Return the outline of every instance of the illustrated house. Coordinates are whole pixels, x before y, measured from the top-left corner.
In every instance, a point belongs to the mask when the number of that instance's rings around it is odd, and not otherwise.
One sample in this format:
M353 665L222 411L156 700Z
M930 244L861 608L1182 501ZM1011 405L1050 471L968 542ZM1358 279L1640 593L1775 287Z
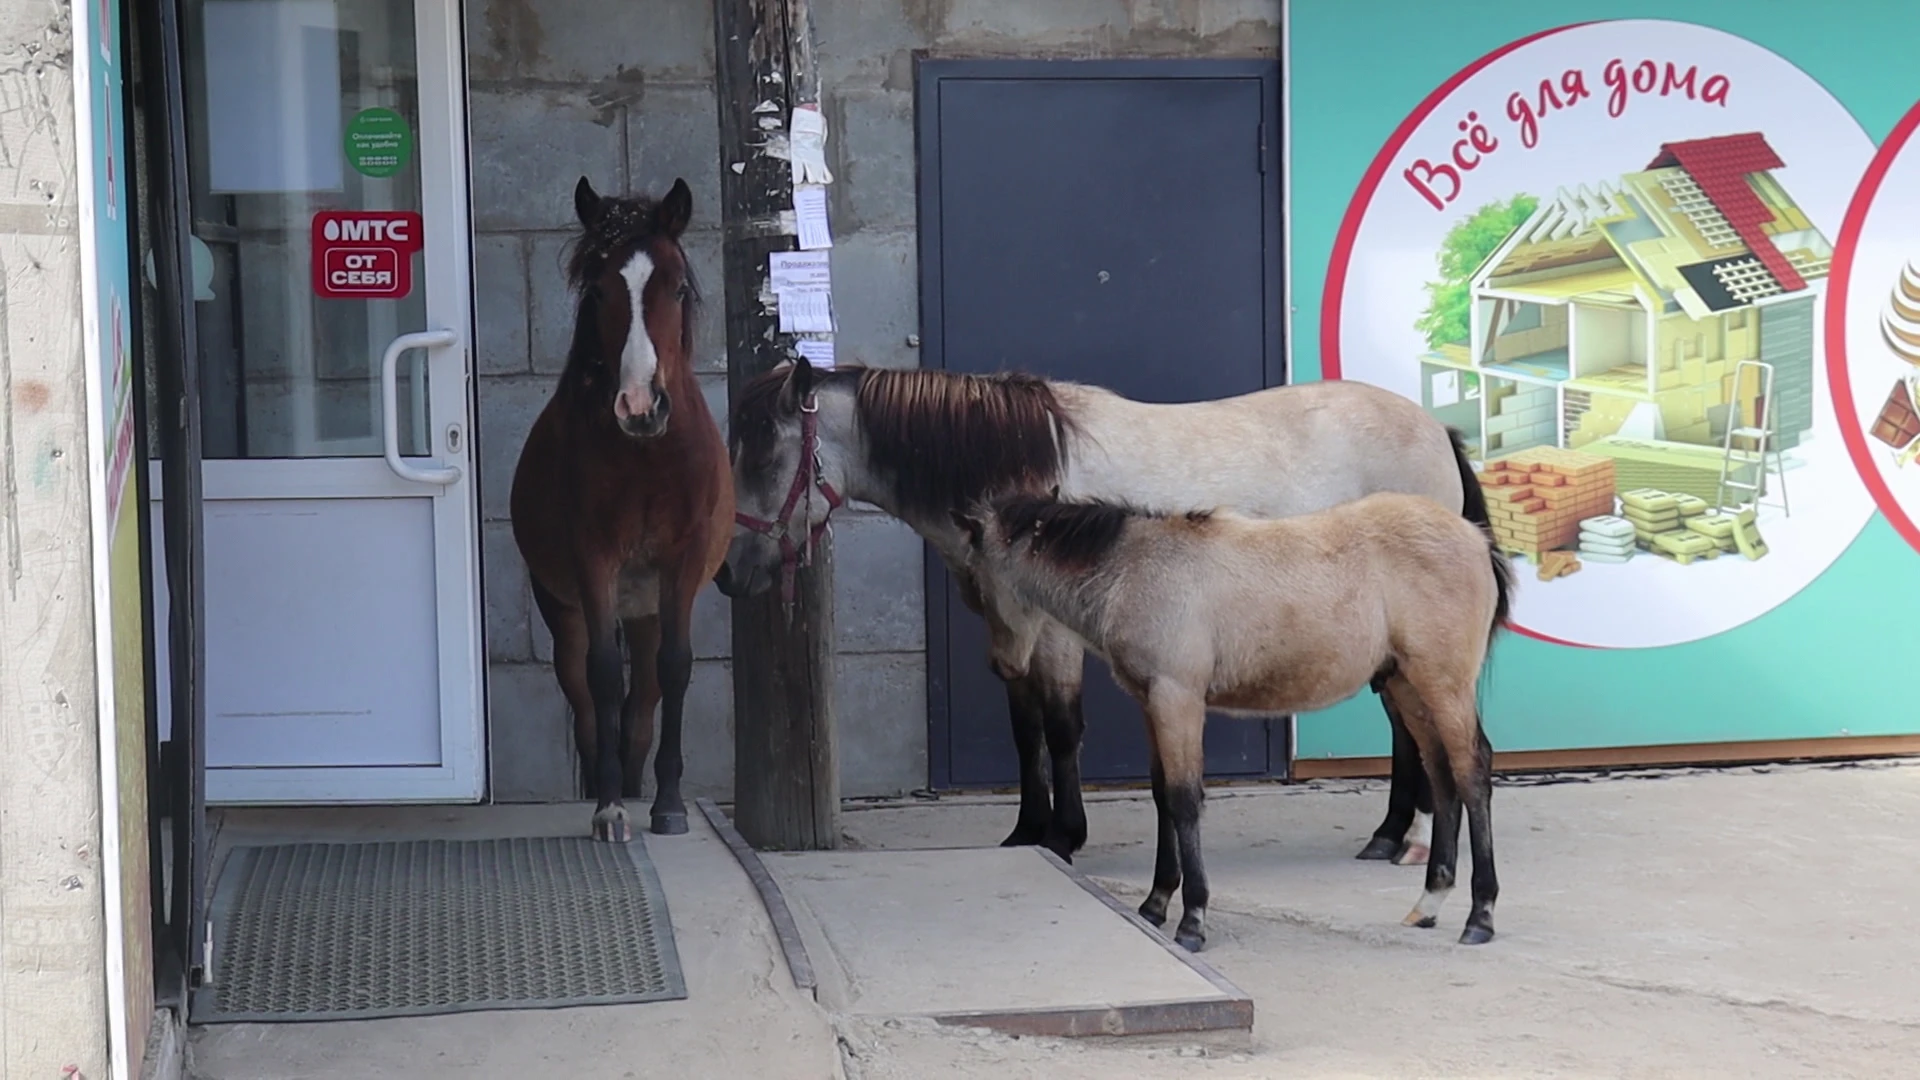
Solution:
M1664 144L1645 170L1591 187L1561 188L1503 242L1470 278L1471 340L1423 356L1423 405L1467 433L1475 458L1484 462L1536 446L1584 450L1620 460L1624 483L1633 475L1673 490L1698 490L1718 479L1726 428L1736 402L1740 425L1756 425L1769 409L1777 448L1791 451L1812 425L1815 295L1807 282L1827 275L1832 247L1770 173L1784 164L1760 133L1750 133ZM1761 368L1735 368L1744 359L1772 365L1772 401L1763 401Z

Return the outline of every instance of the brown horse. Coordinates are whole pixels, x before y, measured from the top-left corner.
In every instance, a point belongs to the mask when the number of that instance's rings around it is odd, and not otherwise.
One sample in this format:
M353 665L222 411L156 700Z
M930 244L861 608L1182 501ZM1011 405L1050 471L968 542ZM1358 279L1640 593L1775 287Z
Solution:
M697 293L680 237L692 214L692 192L680 179L663 199L601 197L582 176L574 193L581 230L568 262L567 277L579 297L572 344L556 390L527 436L513 479L510 516L538 608L553 637L555 673L572 711L583 782L596 801L592 835L603 842L627 842L632 836L622 799L639 796L642 771L653 740L653 709L663 703L650 828L658 835L688 831L681 789L683 706L692 671L691 616L695 595L723 563L736 509L726 447L698 386L691 362ZM623 677L619 630L631 662L631 686Z
M1147 719L1159 837L1153 885L1139 913L1157 926L1164 922L1172 892L1183 884L1183 913L1174 940L1193 951L1202 948L1208 891L1198 835L1203 789L1203 732L1208 709L1258 716L1321 710L1378 684L1417 744L1434 796L1435 815L1424 895L1405 922L1430 928L1454 883L1460 813L1464 799L1473 857L1472 906L1460 942L1475 945L1491 940L1496 893L1490 810L1492 749L1481 728L1476 689L1493 636L1508 620L1513 571L1488 529L1464 519L1456 509L1416 494L1376 493L1312 513L1263 520L1226 511L1158 514L1107 501L1063 501L1055 495L1014 494L951 517L968 542L968 564L1059 622L1110 664L1117 683L1140 702Z

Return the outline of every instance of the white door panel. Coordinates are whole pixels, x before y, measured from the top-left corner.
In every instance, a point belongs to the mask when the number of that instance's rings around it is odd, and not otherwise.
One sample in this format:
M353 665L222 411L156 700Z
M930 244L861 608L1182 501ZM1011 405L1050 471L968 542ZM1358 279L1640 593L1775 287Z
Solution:
M195 302L201 356L206 614L208 802L474 801L483 793L482 648L470 391L471 278L462 21L455 0L187 0L189 134L195 234L214 252L213 298ZM330 299L316 295L314 237L328 211L418 212L422 230L406 297ZM354 165L353 121L389 109L403 120L397 170L363 155ZM237 109L215 98L252 87L266 104ZM169 726L164 640L160 660L163 733ZM165 590L156 591L157 616L165 619Z

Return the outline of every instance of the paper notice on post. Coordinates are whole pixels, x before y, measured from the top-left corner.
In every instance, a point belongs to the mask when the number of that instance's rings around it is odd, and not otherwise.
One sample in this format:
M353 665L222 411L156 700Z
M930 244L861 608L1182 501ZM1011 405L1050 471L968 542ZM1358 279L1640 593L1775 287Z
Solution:
M803 338L796 342L796 349L800 356L817 369L832 369L835 365L834 341L829 338Z
M831 308L831 290L829 286L809 285L776 291L779 311L779 330L784 333L831 333L834 329Z
M810 286L828 287L831 283L830 256L824 252L804 252L774 252L769 255L769 269L772 289L777 293L787 289Z
M794 191L794 206L799 246L804 250L815 250L831 248L833 242L828 218L826 189L818 184L797 185Z
M793 110L790 120L789 135L791 172L793 184L825 184L832 182L832 175L826 163L824 147L827 130L826 120L817 105L802 105Z

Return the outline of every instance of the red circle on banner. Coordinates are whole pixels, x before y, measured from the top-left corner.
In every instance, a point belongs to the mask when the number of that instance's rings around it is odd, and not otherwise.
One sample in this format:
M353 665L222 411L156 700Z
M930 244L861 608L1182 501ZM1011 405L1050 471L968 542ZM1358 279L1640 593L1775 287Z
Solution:
M1825 327L1829 388L1843 439L1859 475L1882 513L1911 547L1920 550L1920 527L1901 505L1881 473L1858 416L1848 360L1847 343L1848 296L1861 232L1887 175L1920 126L1920 103L1904 116L1875 154L1850 204L1834 246Z

